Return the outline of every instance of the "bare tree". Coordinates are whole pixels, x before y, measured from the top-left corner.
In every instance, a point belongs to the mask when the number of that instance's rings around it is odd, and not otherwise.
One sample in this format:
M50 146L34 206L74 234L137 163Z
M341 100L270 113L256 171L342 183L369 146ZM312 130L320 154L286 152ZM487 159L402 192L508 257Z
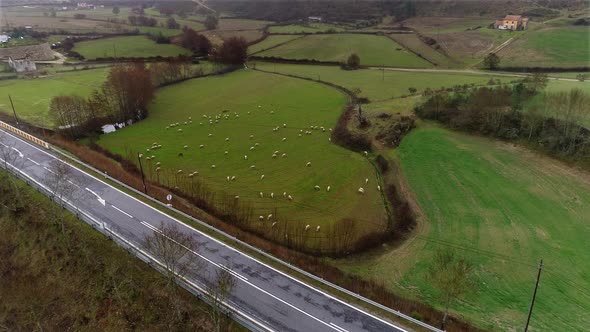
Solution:
M19 152L13 146L9 146L5 139L0 136L0 158L4 168L6 169L7 173L2 173L0 179L5 180L10 186L10 193L12 194L6 196L3 205L14 213L17 213L24 208L23 197L23 193L16 177L10 175L9 173L13 171L18 172L15 170L22 166L23 162L23 158Z
M172 296L173 305L176 309L177 317L180 318L181 312L180 299L178 296L178 280L188 275L198 275L203 266L197 255L198 249L198 244L191 234L181 231L176 224L166 224L162 223L159 228L149 235L144 238L144 246L166 269L165 273Z
M60 205L65 205L66 202L73 203L75 194L80 186L76 184L73 180L72 168L60 160L56 159L51 161L47 170L46 183L50 191L50 198L59 204L53 204L53 216L56 223L60 225L62 233L65 234L65 230L64 217L65 217L64 210Z
M472 264L463 258L458 258L453 251L440 251L435 254L433 263L428 270L429 274L427 278L438 291L440 299L445 309L441 324L441 328L444 330L450 306L462 296L469 292L473 289L474 285L472 278L473 270Z
M207 307L207 311L214 326L216 332L228 331L231 320L229 313L225 308L225 303L229 298L237 281L230 271L229 263L227 266L220 265L216 272L212 282L207 286L207 292L211 300L210 306Z

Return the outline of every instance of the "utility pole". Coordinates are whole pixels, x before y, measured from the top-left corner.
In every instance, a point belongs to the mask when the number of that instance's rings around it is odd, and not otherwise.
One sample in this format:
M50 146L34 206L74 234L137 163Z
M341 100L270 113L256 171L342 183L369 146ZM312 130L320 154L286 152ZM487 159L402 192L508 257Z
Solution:
M140 169L142 181L144 187L144 191L146 195L147 193L147 186L146 186L144 174L142 164L141 157L142 159L142 154L138 153L138 158Z
M20 129L20 126L18 118L14 107L12 99L10 95L8 95L11 105L16 122L17 127Z
M540 260L538 268L538 272L536 282L534 289L533 295L530 306L526 323L524 330L524 332L527 332L534 304L538 287L542 268L543 264L542 260Z
M385 74L384 64L382 64L382 81L384 81L384 72Z

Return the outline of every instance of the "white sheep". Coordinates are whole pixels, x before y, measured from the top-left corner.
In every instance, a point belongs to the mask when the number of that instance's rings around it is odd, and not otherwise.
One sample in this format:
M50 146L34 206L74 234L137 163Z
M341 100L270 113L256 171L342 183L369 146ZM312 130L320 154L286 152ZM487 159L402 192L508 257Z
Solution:
M191 178L195 175L192 173L191 173L187 176Z
M187 125L189 123L185 121L184 124L185 125Z
M259 105L258 104L258 108L261 108L263 106Z
M283 192L283 197L287 198L285 197L287 197L287 193L285 192Z
M161 166L161 162L157 162L156 165L157 166Z
M152 155L151 158L152 159L156 158L155 155Z
M192 116L189 116L188 119L191 120L192 120Z
M264 221L264 216L260 215L259 218L260 221Z
M249 138L252 139L254 138L254 135L250 135Z
M330 192L331 188L331 186L327 186L326 190L328 191L326 192Z
M277 156L278 155L274 154L273 153L272 158L276 158Z
M210 166L212 167L210 168L216 168L216 165L214 164Z
M331 142L331 138L328 138L329 142Z
M202 144L198 146L200 147L198 148L202 149L206 146Z
M321 187L317 185L313 188L318 191L321 190Z
M316 232L319 232L320 230L320 226L318 225L316 229Z
M270 220L271 219L273 215L271 214L270 213L267 217L267 220Z
M270 195L271 199L274 198L274 194L272 191Z
M156 172L158 172L162 169L159 167L158 167L156 168Z
M282 141L286 141L288 139L284 137L283 136Z
M212 134L208 134L208 137L212 137L213 135Z
M229 137L228 137L224 139L226 140L224 141L229 141Z
M298 134L298 137L302 137L302 134Z
M249 150L254 150L255 147L253 146L249 148L251 149Z
M230 180L233 181L235 181L236 177L237 176L232 176Z
M248 158L248 156L246 155L244 155L244 160L247 160Z
M285 153L284 153L280 156L283 158L284 158L288 155Z
M369 180L367 177L365 180L365 184L368 184Z
M229 183L230 180L230 176L227 176L226 178Z
M277 223L278 222L273 222L271 226L273 229L274 227Z
M239 196L236 195L235 198L236 200L239 199Z
M378 191L381 191L381 187L379 184L377 187Z
M182 170L178 170L177 173L178 174L180 174L184 172Z
M250 168L251 169L255 169L255 165L251 165Z
M368 154L368 151L364 151L364 154L367 158Z
M146 152L150 152L150 149L148 148L147 147Z
M264 196L263 192L260 192L259 194L260 198L263 198Z
M311 162L307 162L306 165L306 167L310 167L311 166Z
M284 128L288 127L287 126L284 122L283 127Z
M184 148L186 151L188 149L188 145L184 145L183 149Z
M184 131L180 128L176 131L180 132Z
M228 151L224 151L224 154L227 155L228 153Z
M290 195L288 195L288 198L291 202L293 199L294 198Z
M265 176L263 173L260 178L260 180L263 180Z
M305 231L308 231L310 227L310 225L309 224L305 226Z
M255 147L259 146L259 143L255 143L254 147L255 145Z
M358 190L359 193L364 194L365 190L364 192L364 188L360 187Z

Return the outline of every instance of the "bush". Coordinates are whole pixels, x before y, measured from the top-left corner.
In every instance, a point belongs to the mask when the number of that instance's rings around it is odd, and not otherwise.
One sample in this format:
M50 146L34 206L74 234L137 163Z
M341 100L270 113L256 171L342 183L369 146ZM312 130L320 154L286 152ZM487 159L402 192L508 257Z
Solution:
M357 54L354 53L350 55L347 60L347 64L348 68L353 69L357 69L359 68L361 63L360 58Z

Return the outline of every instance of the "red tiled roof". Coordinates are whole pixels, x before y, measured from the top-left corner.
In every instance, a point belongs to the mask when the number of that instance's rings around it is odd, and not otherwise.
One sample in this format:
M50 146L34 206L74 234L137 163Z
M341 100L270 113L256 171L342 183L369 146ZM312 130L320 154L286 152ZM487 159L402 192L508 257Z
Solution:
M503 19L506 20L514 21L518 21L522 18L521 17L520 15L508 15Z

